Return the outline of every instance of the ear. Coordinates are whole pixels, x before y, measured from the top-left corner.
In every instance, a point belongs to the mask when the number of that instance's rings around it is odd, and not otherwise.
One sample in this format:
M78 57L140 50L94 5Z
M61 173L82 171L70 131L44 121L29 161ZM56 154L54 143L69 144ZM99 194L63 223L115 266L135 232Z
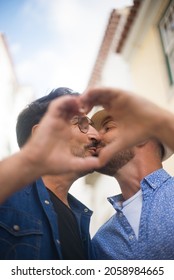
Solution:
M37 124L33 126L31 132L31 136L33 136L33 135L37 129L39 125Z
M142 147L147 144L149 140L146 140L142 142L135 146L139 147Z

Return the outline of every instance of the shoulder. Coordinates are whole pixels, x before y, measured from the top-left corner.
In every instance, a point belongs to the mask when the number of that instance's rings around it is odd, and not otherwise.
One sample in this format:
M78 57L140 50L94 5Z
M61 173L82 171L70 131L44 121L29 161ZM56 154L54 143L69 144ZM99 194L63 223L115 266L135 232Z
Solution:
M20 190L15 192L15 193L5 200L5 202L0 205L0 209L3 205L3 207L11 205L16 205L17 207L21 207L21 204L24 204L25 200L27 200L28 199L31 194L32 196L33 190L35 187L35 182L33 183L25 186Z

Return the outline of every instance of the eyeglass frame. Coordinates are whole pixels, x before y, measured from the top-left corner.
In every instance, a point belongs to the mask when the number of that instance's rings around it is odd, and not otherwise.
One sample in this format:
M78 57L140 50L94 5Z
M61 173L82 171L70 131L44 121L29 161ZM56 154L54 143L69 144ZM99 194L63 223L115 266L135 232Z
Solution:
M71 120L71 124L76 125L78 125L79 130L83 133L86 134L89 130L89 126L91 126L89 125L94 126L94 124L92 120L86 116L74 116ZM81 123L84 118L85 122L87 119L87 122L85 124L88 124L86 128L84 127L83 129L82 125L84 125Z

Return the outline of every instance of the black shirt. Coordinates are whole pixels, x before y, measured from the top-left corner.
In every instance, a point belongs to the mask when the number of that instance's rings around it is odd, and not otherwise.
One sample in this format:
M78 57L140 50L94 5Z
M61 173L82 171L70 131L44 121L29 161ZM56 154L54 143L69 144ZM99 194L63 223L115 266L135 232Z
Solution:
M75 216L72 210L61 201L53 192L48 189L49 194L54 207L54 209L57 215L58 221L58 227L60 239L61 248L63 259L70 260L82 260L86 259L85 255L85 251L83 247L82 241L81 239L77 221Z

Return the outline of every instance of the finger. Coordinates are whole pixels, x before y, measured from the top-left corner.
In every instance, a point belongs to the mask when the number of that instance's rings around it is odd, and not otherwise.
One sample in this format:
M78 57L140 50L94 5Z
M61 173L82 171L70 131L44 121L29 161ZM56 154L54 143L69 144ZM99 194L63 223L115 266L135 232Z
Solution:
M108 106L106 105L109 104L110 100L109 102L111 91L111 89L107 88L90 88L92 89L87 89L80 97L84 104L90 108L93 106L100 105Z
M102 166L99 158L95 157L90 157L84 158L86 159L80 158L75 157L71 159L70 164L73 172L74 171L92 171L92 170L100 168Z
M100 151L99 156L100 164L103 165L104 165L112 159L114 154L118 153L119 152L123 151L132 147L141 142L140 140L138 141L135 139L137 138L131 139L129 137L127 141L127 136L123 137L119 137L119 139L116 139L118 140L111 143L106 146Z
M75 115L77 115L82 114L81 105L78 96L62 96L55 100L50 104L49 110L52 111L53 115L54 113L56 117L61 117L65 119L65 120L69 120Z
M84 113L82 114L86 114L86 115L92 110L93 106L94 105L90 104L89 103L84 101L83 99L84 98L80 96L79 98L80 104L80 109L81 107L80 111Z
M112 143L110 144L109 144L103 148L100 152L98 157L99 157L100 162L103 166L107 163L112 159L113 155L114 154L119 151L122 150L122 147L119 146L118 143Z

